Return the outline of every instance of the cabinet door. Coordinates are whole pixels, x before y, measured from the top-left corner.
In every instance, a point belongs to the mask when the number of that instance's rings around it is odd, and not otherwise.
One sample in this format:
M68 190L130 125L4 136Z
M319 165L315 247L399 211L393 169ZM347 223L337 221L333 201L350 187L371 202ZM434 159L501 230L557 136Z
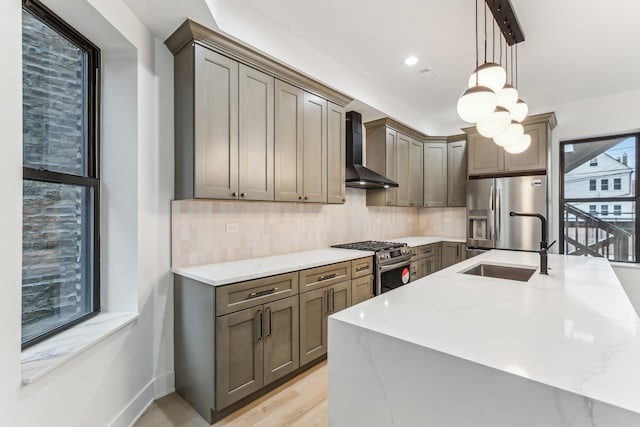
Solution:
M274 78L266 74L241 64L239 72L239 199L254 200L274 200Z
M424 143L424 207L447 207L447 193L447 156L448 144L445 142L439 143Z
M262 305L216 318L216 409L221 409L258 390L263 386L263 337L262 330L263 316Z
M461 260L461 248L459 243L451 242L442 242L441 263L441 267L445 268L458 262Z
M351 281L347 280L337 284L331 285L329 288L329 314L337 313L342 310L351 306L352 295L351 292Z
M505 151L505 169L510 172L531 171L535 171L546 170L547 158L547 123L538 123L525 126L525 133L531 135L531 144L528 149L521 153L517 154L511 154Z
M274 160L275 200L282 201L301 201L303 197L303 125L304 91L298 88L278 80L275 80L275 146Z
M504 171L504 151L501 147L494 143L492 139L484 137L478 134L473 134L468 137L468 175L478 175L499 173Z
M436 255L432 255L430 256L429 256L424 259L425 263L425 269L424 276L426 276L438 271L438 263L436 257Z
M200 46L195 46L195 109L194 196L198 198L237 199L238 185L238 63L230 59Z
M355 305L363 301L373 297L373 275L369 275L354 279L351 282L351 305Z
M466 206L466 190L467 174L466 141L459 141L448 144L448 206L453 207L457 207Z
M300 318L300 365L302 366L327 353L327 335L328 295L328 289L327 287L307 292L299 295Z
M429 274L430 272L428 269L428 259L426 258L422 258L417 261L418 278L422 278Z
M304 97L303 142L303 181L304 201L309 202L327 203L327 100L305 92Z
M405 135L397 132L396 161L397 181L399 185L397 189L397 206L409 206L410 202L410 157L409 153L410 151L411 139Z
M423 143L413 140L412 139L410 147L410 206L423 206L424 195L423 162Z
M299 334L298 295L264 305L264 386L299 368Z
M345 112L344 108L332 103L328 103L328 129L327 136L328 140L327 147L328 152L327 181L327 203L344 203L346 195L345 188L346 146Z
M395 130L387 128L386 129L385 158L385 176L390 179L397 182L397 134ZM386 205L391 206L395 206L397 203L397 188L391 188L386 190Z

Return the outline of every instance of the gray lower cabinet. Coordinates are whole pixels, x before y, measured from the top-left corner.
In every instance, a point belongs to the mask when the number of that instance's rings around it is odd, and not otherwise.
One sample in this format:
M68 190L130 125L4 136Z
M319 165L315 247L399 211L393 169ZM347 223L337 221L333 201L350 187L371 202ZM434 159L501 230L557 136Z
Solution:
M447 158L448 144L445 141L441 142L428 142L424 144L424 207L446 207L448 200L447 188L448 172L448 165Z
M298 300L297 296L287 298L216 318L216 408L223 408L256 391L287 374L299 368Z
M418 280L441 269L441 243L435 243L412 248L411 273L411 281Z
M300 366L304 365L327 353L327 324L328 302L328 288L321 288L300 294L299 298L300 314Z
M457 263L465 259L466 246L464 243L448 242L442 242L441 268L445 268L449 266Z
M373 297L373 275L368 275L361 277L352 279L351 284L351 305L354 305Z
M467 171L466 140L448 143L448 148L447 159L448 165L447 206L452 207L461 207L466 206L466 193Z
M328 316L352 305L352 287L351 280L346 280L341 282L300 294L300 366L304 365L327 353L327 340Z

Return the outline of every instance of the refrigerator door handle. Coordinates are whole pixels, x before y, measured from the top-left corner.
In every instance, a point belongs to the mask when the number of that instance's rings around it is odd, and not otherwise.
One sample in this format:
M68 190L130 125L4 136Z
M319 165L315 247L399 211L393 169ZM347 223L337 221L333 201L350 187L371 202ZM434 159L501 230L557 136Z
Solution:
M496 222L495 239L496 241L500 240L501 218L501 188L497 186L496 187L496 213L497 217Z
M489 213L488 224L489 228L488 233L490 237L490 239L495 241L494 226L494 186L492 185L490 186L489 209Z

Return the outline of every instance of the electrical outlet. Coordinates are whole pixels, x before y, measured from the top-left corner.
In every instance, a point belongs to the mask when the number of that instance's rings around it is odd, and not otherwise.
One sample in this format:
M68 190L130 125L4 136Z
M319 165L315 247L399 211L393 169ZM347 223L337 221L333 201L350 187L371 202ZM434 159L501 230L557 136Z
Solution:
M240 227L239 223L227 223L225 226L225 231L228 233L235 233L239 232L240 228Z
M299 219L297 220L296 221L296 230L304 230L305 226L304 221L303 219Z

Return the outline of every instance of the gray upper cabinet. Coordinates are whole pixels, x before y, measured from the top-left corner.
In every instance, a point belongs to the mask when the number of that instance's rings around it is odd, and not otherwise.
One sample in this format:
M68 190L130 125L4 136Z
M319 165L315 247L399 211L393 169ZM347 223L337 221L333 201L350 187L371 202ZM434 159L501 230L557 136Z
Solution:
M327 169L328 143L327 128L328 124L327 101L284 82L276 81L275 120L275 199L281 201L295 201L327 203Z
M175 175L175 199L199 198L330 203L344 203L345 121L344 107L352 99L241 43L187 19L165 42L174 55Z
M489 176L498 176L503 174L529 172L541 172L546 171L551 141L551 131L557 124L554 113L546 113L528 117L523 123L525 133L531 136L531 143L528 149L521 153L515 154L508 153L501 147L494 143L492 139L484 137L478 133L475 127L463 129L468 135L468 176L482 175Z
M397 189L397 206L410 206L411 198L411 186L410 163L410 147L412 142L411 138L398 132L397 137L396 164L397 176L397 181L399 185Z
M370 169L392 180L397 181L397 134L394 129L381 125L373 125L365 124L366 131L365 135L366 145L366 166ZM367 205L374 206L397 206L397 188L391 188L389 189L377 189L367 190L366 199Z
M201 198L234 199L238 197L238 62L196 45L195 50L195 87L192 95L195 99L194 154L195 165L190 165L186 171L175 171L188 175L180 178L185 181L195 181L192 187L192 197ZM175 109L182 108L176 103ZM188 68L190 64L184 64L184 68Z
M467 170L466 141L449 142L447 155L448 169L448 201L447 205L451 207L459 207L466 206L466 192Z
M392 180L397 181L398 177L397 168L397 134L393 129L385 128L383 129L384 135L384 144L383 146L385 154L385 159L384 163L385 169L383 175ZM384 204L393 206L397 205L398 192L397 187L385 190L378 190L383 192L384 198ZM369 157L367 154L367 160Z
M327 165L327 202L340 204L345 202L346 198L345 184L346 146L345 109L333 103L328 102L327 150L328 154Z
M303 200L307 202L327 203L327 101L324 99L309 93L305 93L303 110L304 114L303 123L303 187L304 195Z
M303 127L304 91L292 85L276 80L275 87L275 199L279 201L303 201Z
M239 199L256 200L274 200L274 78L266 74L241 64L239 70Z
M424 144L424 207L446 207L448 199L447 191L448 169L447 155L448 147L448 143L444 142L428 142Z
M424 180L423 175L424 169L423 164L424 160L423 155L424 144L415 140L411 140L409 153L410 167L409 169L410 177L409 181L410 185L410 206L417 206L422 207L424 202Z

